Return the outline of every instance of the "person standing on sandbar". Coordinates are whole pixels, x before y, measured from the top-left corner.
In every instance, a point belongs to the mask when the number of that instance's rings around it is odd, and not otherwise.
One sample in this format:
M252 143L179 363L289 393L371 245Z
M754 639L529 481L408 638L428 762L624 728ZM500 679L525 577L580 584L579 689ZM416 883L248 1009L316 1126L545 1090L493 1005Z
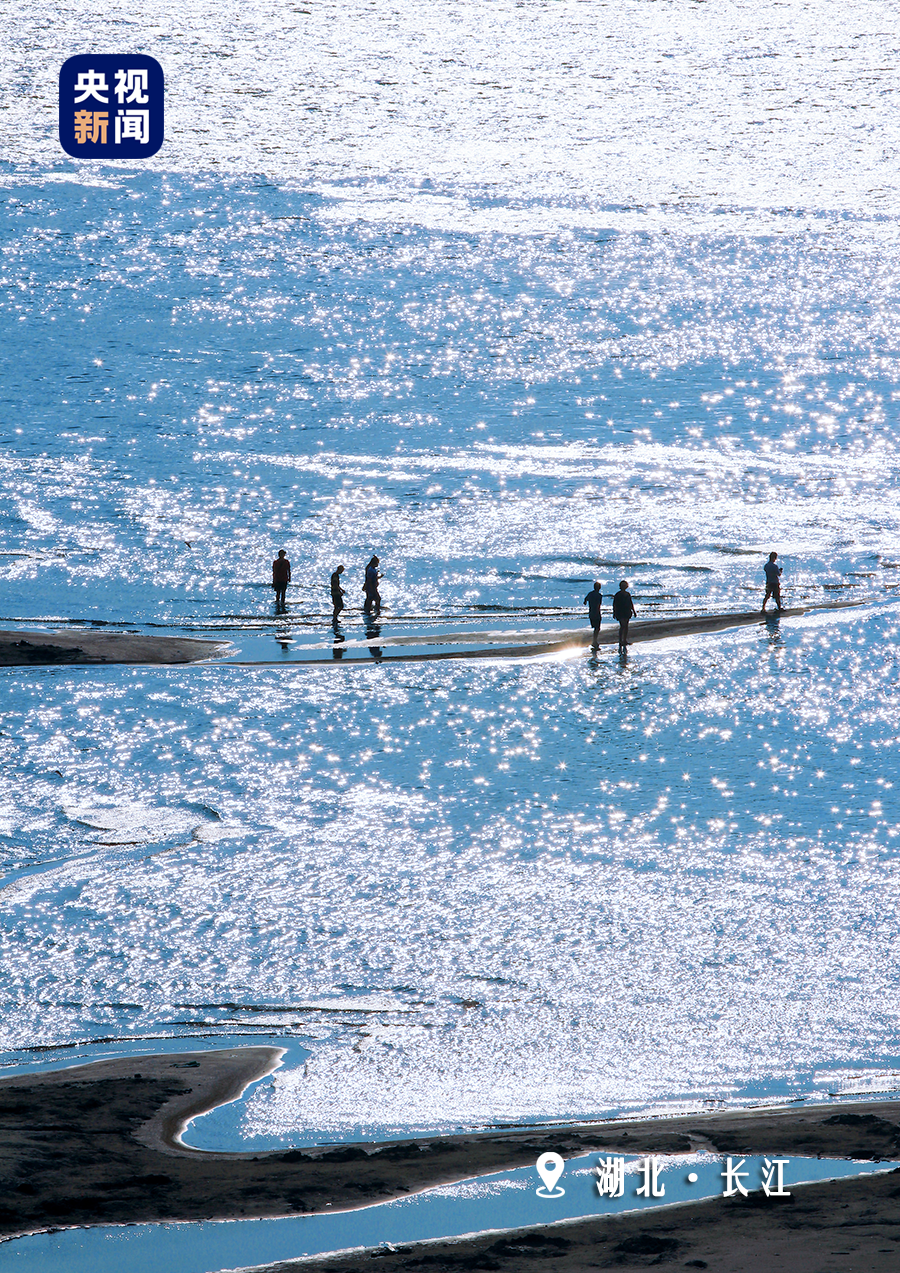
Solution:
M363 613L372 613L373 605L376 614L381 610L381 599L378 585L381 575L377 569L380 563L378 555L373 555L365 569L364 592L366 600L363 609Z
M291 579L291 568L290 563L286 556L286 551L282 549L278 553L278 557L273 561L272 570L272 585L275 592L275 598L276 608L286 609L286 589Z
M628 627L630 619L636 612L631 595L628 590L629 586L628 581L622 579L619 590L613 597L613 617L619 624L619 633L618 646L620 652L625 651L627 646Z
M589 622L593 630L592 648L596 650L599 641L601 622L601 612L602 598L601 585L600 581L595 581L592 590L584 597L584 604L588 605Z
M778 555L774 550L769 555L769 559L764 565L764 570L766 581L766 589L762 609L764 613L770 596L775 600L778 612L782 610L780 587L780 581L782 573L782 568L776 564Z
M330 588L333 607L333 622L336 622L340 613L344 608L344 604L343 600L345 593L340 584L340 578L343 573L345 568L341 563L331 575L330 580Z

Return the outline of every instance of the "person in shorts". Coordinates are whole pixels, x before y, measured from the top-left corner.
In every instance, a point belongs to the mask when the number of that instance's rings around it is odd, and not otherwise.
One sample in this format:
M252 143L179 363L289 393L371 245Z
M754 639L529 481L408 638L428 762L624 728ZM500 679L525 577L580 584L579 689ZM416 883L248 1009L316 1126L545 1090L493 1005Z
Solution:
M628 590L630 584L625 580L621 580L619 590L613 597L613 617L619 624L619 632L618 647L620 652L626 651L627 647L628 626L631 618L636 612L632 598Z
M602 600L601 585L600 581L595 581L592 590L584 597L584 602L588 607L589 622L593 630L592 648L596 649L599 641L601 622L601 610Z
M764 570L766 582L765 594L762 609L764 613L770 596L775 600L778 612L782 610L780 587L782 568L776 564L778 555L774 550L769 555L769 559L764 565Z
M339 615L344 608L344 603L343 599L345 594L344 590L340 587L340 580L345 568L341 563L331 575L330 580L330 588L333 607L333 621L337 620Z
M379 561L378 555L373 555L366 567L363 590L366 598L363 608L364 613L372 613L373 607L376 614L381 610L381 599L378 584L382 574L378 571Z
M279 550L277 558L273 561L272 570L272 585L275 592L276 607L280 609L286 608L286 589L291 579L291 562L287 559L285 550Z

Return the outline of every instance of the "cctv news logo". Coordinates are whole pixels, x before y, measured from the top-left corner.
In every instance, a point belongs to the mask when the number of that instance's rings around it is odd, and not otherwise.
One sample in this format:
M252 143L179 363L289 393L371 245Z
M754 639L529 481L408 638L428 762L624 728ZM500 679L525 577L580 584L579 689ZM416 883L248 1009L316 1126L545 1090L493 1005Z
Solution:
M59 76L59 141L66 153L75 158L134 159L147 158L157 153L164 141L164 77L161 64L147 54L101 55L84 54L69 58L61 68Z

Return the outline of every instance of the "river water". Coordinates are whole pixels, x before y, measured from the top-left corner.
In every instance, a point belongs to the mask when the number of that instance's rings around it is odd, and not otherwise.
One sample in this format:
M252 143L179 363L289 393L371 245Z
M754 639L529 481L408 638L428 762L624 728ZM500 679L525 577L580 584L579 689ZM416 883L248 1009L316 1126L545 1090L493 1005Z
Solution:
M7 1066L243 1037L289 1042L286 1063L216 1133L235 1148L851 1092L898 1088L898 588L900 584L897 147L898 36L892 6L876 3L454 3L426 12L409 0L222 9L149 0L138 20L109 5L40 5L4 18L2 143L0 619L5 627L80 627L222 637L233 644L231 665L2 669L0 1050ZM291 642L332 639L327 576L346 564L346 639L363 641L362 568L374 552L384 573L382 631L568 630L586 622L582 599L596 577L608 594L627 576L640 615L746 610L762 604L762 562L778 550L788 605L861 604L725 633L564 658L292 667ZM167 144L144 165L70 161L55 141L56 72L68 55L131 48L158 56L167 74ZM278 547L293 561L287 614L276 618L268 578Z

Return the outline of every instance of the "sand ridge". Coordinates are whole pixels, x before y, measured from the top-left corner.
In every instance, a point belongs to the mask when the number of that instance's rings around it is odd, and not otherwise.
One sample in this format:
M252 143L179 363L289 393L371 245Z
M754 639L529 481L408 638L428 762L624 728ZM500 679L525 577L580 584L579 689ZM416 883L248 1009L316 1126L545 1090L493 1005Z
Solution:
M61 632L0 631L0 666L74 666L108 664L162 665L218 662L225 657L231 666L340 666L398 661L428 661L449 659L524 658L543 656L564 656L592 646L592 629L582 630L522 635L510 644L503 644L504 634L463 632L396 636L388 631L376 638L328 647L332 657L302 658L302 646L291 660L246 660L230 657L234 651L229 641L100 631L90 629ZM759 610L633 620L629 628L629 645L675 637L711 633L808 614L862 606L864 601L849 601L763 612ZM618 625L608 621L601 629L597 644L605 646L618 643ZM441 642L466 648L435 651L427 648Z

